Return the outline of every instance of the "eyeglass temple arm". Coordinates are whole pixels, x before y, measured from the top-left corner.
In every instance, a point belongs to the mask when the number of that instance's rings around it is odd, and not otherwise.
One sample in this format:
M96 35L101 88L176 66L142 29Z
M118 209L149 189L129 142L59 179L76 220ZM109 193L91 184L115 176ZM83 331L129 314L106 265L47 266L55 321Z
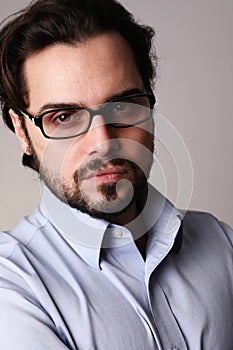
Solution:
M20 114L21 114L26 117L29 118L35 125L35 118L36 120L35 116L32 115L21 110L19 110Z

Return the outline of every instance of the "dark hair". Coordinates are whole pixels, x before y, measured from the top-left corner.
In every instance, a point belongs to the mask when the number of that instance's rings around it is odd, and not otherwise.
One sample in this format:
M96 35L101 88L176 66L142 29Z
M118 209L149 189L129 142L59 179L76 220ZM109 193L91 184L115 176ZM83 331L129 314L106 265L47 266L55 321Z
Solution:
M23 72L23 66L26 59L32 54L48 46L58 43L74 44L78 42L82 42L102 32L115 31L119 32L125 39L128 43L133 51L135 59L145 87L146 89L150 89L155 75L157 61L155 54L152 50L151 42L154 35L154 30L150 27L138 24L133 17L120 3L115 0L38 0L32 2L24 9L9 17L7 22L0 32L0 99L3 119L9 128L14 132L14 128L9 113L9 108L26 110L28 106L27 89Z

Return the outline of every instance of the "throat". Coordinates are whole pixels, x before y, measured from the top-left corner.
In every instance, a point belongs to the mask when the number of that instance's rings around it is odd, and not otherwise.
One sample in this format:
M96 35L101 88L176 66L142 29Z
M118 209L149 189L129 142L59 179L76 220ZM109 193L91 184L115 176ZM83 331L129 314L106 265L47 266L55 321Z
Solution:
M119 216L114 217L110 218L109 219L110 222L117 225L126 226L131 223L131 222L135 220L135 219L138 215L138 211L136 207L135 203L131 205L124 213Z
M135 243L144 261L146 260L146 254L147 238L147 234L144 234L144 235L136 240Z

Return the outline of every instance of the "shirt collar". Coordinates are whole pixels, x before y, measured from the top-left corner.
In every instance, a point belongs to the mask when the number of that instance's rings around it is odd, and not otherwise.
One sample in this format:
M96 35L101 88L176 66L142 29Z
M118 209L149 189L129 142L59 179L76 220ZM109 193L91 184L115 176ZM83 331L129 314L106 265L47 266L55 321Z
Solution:
M113 248L131 243L142 235L147 232L152 232L151 237L159 235L165 239L165 244L170 238L169 247L172 241L175 247L175 236L178 231L181 220L181 213L163 196L154 188L149 185L148 197L146 205L140 215L132 222L124 227L112 224L104 220L95 219L71 207L59 200L45 185L42 192L41 211L46 216L56 229L73 248L78 253L80 257L90 265L94 267L99 268L101 248ZM153 242L157 240L152 239Z
M41 210L48 218L60 233L65 237L74 242L82 245L88 247L97 248L101 246L104 234L109 223L103 220L99 220L91 218L90 216L72 208L67 204L63 202L59 199L44 185L42 192Z

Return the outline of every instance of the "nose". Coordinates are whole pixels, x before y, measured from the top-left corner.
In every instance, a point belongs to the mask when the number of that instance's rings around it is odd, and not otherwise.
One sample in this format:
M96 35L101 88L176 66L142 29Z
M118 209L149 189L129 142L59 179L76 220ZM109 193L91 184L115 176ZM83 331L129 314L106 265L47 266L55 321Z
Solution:
M92 125L87 134L89 146L88 147L88 153L90 154L97 153L103 156L109 154L114 153L119 150L120 146L120 142L118 133L119 133L118 129L114 128L108 123L106 122L105 118L101 115L95 115L92 121Z

